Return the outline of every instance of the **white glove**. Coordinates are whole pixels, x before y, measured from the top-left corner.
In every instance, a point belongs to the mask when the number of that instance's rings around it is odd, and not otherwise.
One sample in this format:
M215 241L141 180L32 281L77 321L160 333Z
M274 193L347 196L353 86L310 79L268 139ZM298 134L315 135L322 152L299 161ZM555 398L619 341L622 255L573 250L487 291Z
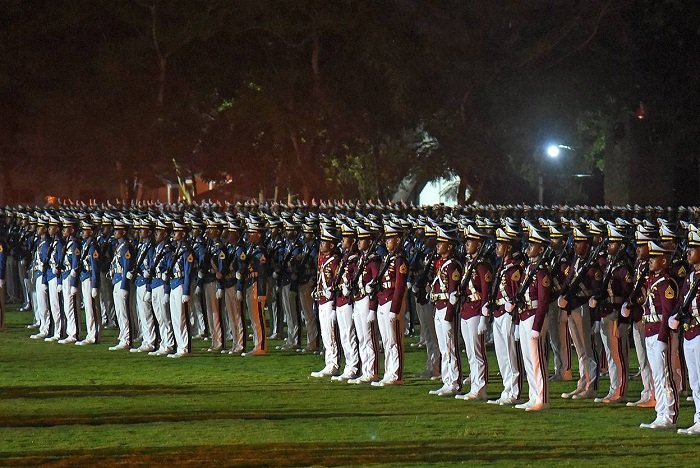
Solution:
M630 316L631 312L631 308L629 304L626 301L622 306L620 311L622 316L626 318Z
M5 286L5 281L4 279L0 279L0 288L4 288Z
M347 285L343 284L341 290L342 288L342 295L346 297L349 297L350 295L350 291Z
M73 296L77 295L78 289L77 291L77 287L73 286L71 286L70 289L70 296Z
M182 298L182 302L183 304L188 303L190 298L189 295L183 295Z
M488 304L484 304L481 309L481 315L485 317L488 317L490 314L489 307L488 309Z
M600 333L601 327L601 322L599 321L594 321L593 324L592 329L593 335L596 335Z
M415 294L417 294L419 291L419 287L417 285L413 285L411 288L411 291Z
M59 270L57 268L53 268L52 271L55 276L58 276L59 274Z
M91 297L93 298L97 298L98 294L98 289L96 288L92 288L91 291Z
M242 293L240 290L237 290L236 293L236 298L239 302L242 301L243 298Z
M166 273L162 273L161 275L161 279L164 281L168 281L168 274Z
M198 278L200 278L200 279L204 277L204 272L201 270L199 270L197 274Z
M60 283L58 283L56 289L58 293L61 293L62 291L62 284Z
M235 274L235 278L238 280L241 280L242 279L242 275L238 270Z
M40 292L44 293L48 291L48 286L46 284L42 283L41 282L39 289Z
M535 330L531 330L531 334L530 337L532 340L536 340L539 339L540 335L540 332Z
M477 329L478 335L483 335L487 330L487 317L486 317L482 315L479 319L478 330Z
M365 284L365 291L368 295L369 294L372 292L372 288L371 284L367 284L366 286Z
M368 322L373 322L377 320L376 311L374 310L369 310L368 313L367 318Z
M152 298L152 293L149 291L147 291L144 296L144 300L147 302L150 302Z
M122 289L117 289L117 293L119 298L126 299L128 296L128 290Z
M506 312L511 313L513 312L515 308L515 304L510 302L506 302L504 307L505 307Z
M514 326L514 339L516 342L520 340L519 331L519 326L520 325L516 324Z
M327 299L331 299L332 295L331 289L329 288L325 288L323 292L323 296Z
M557 304L560 309L566 309L568 305L568 302L564 296L560 296L557 301Z
M77 275L77 271L75 269L71 269L70 274L71 277L75 278Z
M126 273L126 278L129 280L133 279L133 273L130 271Z
M677 314L670 317L669 318L668 323L669 327L673 330L677 330L680 326L680 322L677 318Z
M163 298L163 302L166 304L170 303L169 302L169 297L170 297L169 293L165 293L167 294L164 294Z
M597 299L593 296L589 298L588 304L591 309L595 309L597 307L598 303Z
M407 288L412 290L413 283L409 281L408 283L407 281Z
M275 270L272 275L273 279L277 279L279 276L277 272Z
M201 288L200 286L196 286L195 288L194 295L200 295L201 293Z
M221 289L217 289L215 295L216 299L221 299L223 295Z
M142 274L142 276L146 279L150 278L151 274L150 276L150 271L148 270L144 270Z

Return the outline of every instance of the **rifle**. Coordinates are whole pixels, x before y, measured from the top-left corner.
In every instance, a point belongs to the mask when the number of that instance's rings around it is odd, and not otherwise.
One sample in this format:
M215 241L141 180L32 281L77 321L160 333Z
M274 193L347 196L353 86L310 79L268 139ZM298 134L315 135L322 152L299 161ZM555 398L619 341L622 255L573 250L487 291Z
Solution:
M153 278L155 275L155 271L157 266L163 258L168 251L169 250L169 246L167 242L163 241L164 244L162 249L161 250L155 258L149 270L150 277Z
M578 291L590 268L596 260L603 247L608 243L604 241L596 246L584 263L582 267L569 283L565 284L560 294L566 298L567 303L567 312L571 312L571 301L575 296Z
M637 297L641 291L649 271L649 267L648 262L640 272L639 276L636 281L632 291L628 297L626 302L631 306L637 303Z
M378 238L374 238L372 242L366 252L366 255L362 255L356 271L354 276L351 280L350 284L351 292L351 296L357 296L360 292L358 286L359 281L367 264L374 253L374 250L378 241Z
M52 256L54 248L55 248L54 241L56 239L50 238L49 245L49 247L47 251L47 255L42 265L42 274L45 274L48 268L51 256ZM56 241L56 246L58 242L59 241Z
M465 298L463 291L469 279L472 276L478 265L481 257L485 258L495 250L496 243L491 243L487 248L487 243L484 241L466 270L462 276L458 290L458 294L459 298L456 305L456 311L455 315L459 314Z
M140 269L148 254L148 252L151 248L152 246L152 242L149 238L147 247L141 252L141 254L135 263L133 268L129 271L134 275Z
M700 274L697 274L697 277L691 286L682 303L678 303L675 309L671 315L676 315L677 320L678 320L686 331L692 316L689 312L690 306L693 300L697 295L698 288L700 287Z
M618 251L608 264L602 282L601 291L594 297L599 301L605 298L607 294L608 285L612 279L614 269L616 265L620 260L624 254L624 249L620 248Z
M392 261L396 257L396 253L389 252L384 260L377 276L370 284L371 291L369 295L371 299L376 299L377 295L383 288L383 284L382 280L381 280L388 269Z
M547 246L534 268L532 268L521 284L515 297L515 307L513 311L513 316L517 315L518 311L524 310L525 304L525 296L532 282L536 276L538 271L545 262L551 250L551 246Z

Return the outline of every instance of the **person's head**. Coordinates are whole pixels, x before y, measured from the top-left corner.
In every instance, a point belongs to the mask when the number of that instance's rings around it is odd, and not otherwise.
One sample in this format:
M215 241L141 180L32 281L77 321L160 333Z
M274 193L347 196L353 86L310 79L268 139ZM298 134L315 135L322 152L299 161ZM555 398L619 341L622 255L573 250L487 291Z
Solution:
M454 246L453 242L445 241L436 241L436 250L437 254L444 258L448 258L452 256L454 251Z
M465 248L466 253L469 255L473 255L477 253L481 247L483 243L483 241L478 239L468 239Z
M539 257L543 253L544 249L544 244L539 243L535 242L529 242L528 244L527 251L527 255L530 259Z
M670 255L649 255L649 270L653 272L660 272L664 270L668 267L670 260Z
M186 234L184 229L175 229L173 232L173 238L176 242L180 242L181 241L185 238L185 234Z
M151 236L152 232L151 227L145 226L140 229L140 238L143 240L148 240Z
M616 255L620 250L623 246L623 245L620 241L612 240L608 242L607 247L607 253L612 256Z
M124 238L126 234L126 228L122 227L115 227L113 231L113 236L114 234L115 239L119 240Z
M165 229L158 229L158 227L155 231L155 239L157 242L161 242L166 239L168 235L168 231Z
M385 245L388 251L390 252L394 252L397 248L399 244L400 240L400 239L399 235L395 234L390 234L392 235L385 236Z
M497 257L502 258L506 258L511 252L513 247L511 243L509 242L501 241L497 241L496 244L495 252Z
M93 232L94 232L92 227L90 226L84 226L81 230L81 235L82 239L86 240L93 236Z

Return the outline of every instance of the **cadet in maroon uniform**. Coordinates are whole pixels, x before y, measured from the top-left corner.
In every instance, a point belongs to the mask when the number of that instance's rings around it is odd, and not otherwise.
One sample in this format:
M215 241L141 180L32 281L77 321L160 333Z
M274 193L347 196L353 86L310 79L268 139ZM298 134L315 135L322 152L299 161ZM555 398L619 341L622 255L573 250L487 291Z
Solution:
M408 272L408 264L401 250L400 244L402 228L393 222L389 222L384 225L385 245L388 252L383 260L378 278L380 289L377 295L378 303L377 319L382 340L385 357L384 377L379 382L372 382L372 386L380 386L402 384L404 368L403 341L405 302L405 296Z
M573 230L575 258L568 274L565 286L571 285L577 276L583 275L583 280L567 294L568 298L563 295L559 297L558 302L559 307L571 311L568 318L569 331L577 353L580 377L575 391L563 393L561 398L586 399L595 397L595 387L597 380L597 366L592 347L592 340L591 313L588 302L590 298L599 294L603 275L597 259L593 259L586 272L584 269L590 259L592 236L578 227Z
M435 314L434 321L438 344L441 355L441 374L443 385L440 389L430 391L429 393L441 396L450 396L458 392L461 387L461 367L455 334L457 329L455 320L459 289L462 272L462 266L454 257L454 245L456 238L454 230L446 230L437 225L437 252L439 256L435 263L436 274L431 286L430 300L435 304Z
M554 354L554 375L549 379L555 381L572 381L571 356L571 339L568 332L568 315L567 311L559 308L556 301L551 301L548 316L548 325L550 346ZM552 296L557 298L561 291L571 266L565 247L567 235L557 226L549 223L550 242L552 255L548 262L550 273L552 277Z
M526 289L524 298L525 304L518 317L519 323L518 328L525 372L527 376L529 391L529 398L527 402L515 406L515 408L530 411L537 411L549 408L547 361L545 355L545 342L547 323L545 319L548 311L551 297L551 279L545 262L540 261L544 253L545 245L549 242L545 234L534 230L529 231L527 252L528 263L521 280L521 285L529 278L533 278Z
M378 235L362 226L357 226L357 231L359 258L357 265L357 272L354 278L356 284L351 284L351 291L353 295L353 318L358 339L358 344L362 371L360 377L348 380L350 384L370 383L378 378L378 346L376 332L377 310L377 298L370 298L366 286L376 281L379 271L379 258L375 252L372 237Z
M669 346L670 330L668 323L677 301L677 285L668 272L672 251L663 248L654 242L649 240L649 277L647 281L645 301L643 307L643 317L646 346L653 380L656 399L656 419L651 423L642 423L639 427L646 428L659 429L672 428L676 425L678 413L678 393L675 381L672 377L671 359Z
M589 299L589 306L593 309L597 308L600 321L600 334L607 358L610 381L609 393L604 398L595 398L594 402L609 403L623 402L626 398L628 375L628 347L629 325L623 321L618 323L618 315L623 302L631 294L633 279L625 254L625 236L613 226L608 225L608 237L606 269L604 279L606 288L600 301L596 297Z
M519 399L522 386L522 376L518 354L519 349L514 337L515 322L513 318L518 287L522 276L524 263L521 253L515 248L518 241L518 233L513 231L508 226L504 229L499 228L496 232L496 255L501 259L501 263L496 273L495 283L491 288L496 288L495 301L493 313L494 318L493 323L494 346L500 372L503 379L504 388L498 399L487 401L491 404L512 405Z
M696 231L689 231L688 236L688 249L687 258L691 268L691 272L684 280L679 299L688 305L685 318L682 325L683 332L683 343L692 397L694 401L695 409L692 426L686 429L678 429L678 433L693 435L700 435L700 338L697 338L700 334L700 288L695 288L692 298L688 297L692 292L693 286L700 280L700 234ZM671 318L670 325L672 329L678 329L681 325L679 321L680 317L676 315Z
M463 299L460 315L461 319L460 324L462 337L464 342L469 363L471 388L469 392L465 394L456 395L456 398L466 400L486 400L486 386L488 382L488 364L484 336L487 329L487 318L482 312L488 302L488 298L493 277L492 267L480 254L484 243L487 239L487 234L476 230L473 226L469 225L466 232L467 243L466 248L465 275L462 279L460 292Z
M322 338L325 351L325 365L322 370L312 372L311 377L327 377L336 374L339 368L339 355L338 344L336 340L336 317L334 303L334 292L332 287L335 283L335 276L338 266L338 258L335 250L338 239L327 226L321 225L321 242L319 248L318 265L315 298L318 302L319 318Z

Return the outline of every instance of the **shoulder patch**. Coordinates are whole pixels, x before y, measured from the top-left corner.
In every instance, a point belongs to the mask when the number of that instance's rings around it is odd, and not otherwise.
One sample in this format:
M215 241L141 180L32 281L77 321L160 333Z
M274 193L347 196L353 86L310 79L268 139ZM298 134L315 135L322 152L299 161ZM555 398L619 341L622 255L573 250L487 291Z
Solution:
M74 254L76 256L80 256L80 249L78 248L76 248Z
M400 266L399 271L399 273L403 274L407 274L408 272L408 268L406 264L404 263Z
M516 270L511 276L511 281L512 281L516 282L520 280L521 276L521 274L519 270Z
M225 252L222 251L219 255L219 259L223 260L227 257L226 256Z
M545 275L545 276L542 281L542 286L546 288L550 287L551 285L551 280L549 275Z
M1 243L0 245L0 253L4 252L3 251L3 247Z
M594 276L595 280L598 281L602 280L603 276L602 272L599 270L597 270Z
M97 259L99 258L99 254L97 250L95 250L93 254L93 258Z
M567 266L564 271L564 276L568 276L568 275L570 271L570 266Z
M127 250L125 254L125 258L128 259L132 258L131 257L131 255L130 251Z
M677 275L679 278L683 278L685 277L687 273L685 267L686 266L682 266L678 269L677 274Z
M241 261L245 261L246 259L247 258L245 253L243 252L242 252L239 257Z
M484 276L484 277L485 282L489 283L492 282L493 278L493 276L491 272L489 271L487 271Z
M187 256L187 261L188 263L192 263L194 260L194 258L192 254L189 254L188 258Z
M675 297L675 292L671 286L670 284L666 289L664 293L665 298L668 299L674 299Z
M633 283L633 278L629 271L627 272L625 276L625 282L629 283Z
M451 279L454 281L459 281L461 277L459 270L454 270L451 276Z

